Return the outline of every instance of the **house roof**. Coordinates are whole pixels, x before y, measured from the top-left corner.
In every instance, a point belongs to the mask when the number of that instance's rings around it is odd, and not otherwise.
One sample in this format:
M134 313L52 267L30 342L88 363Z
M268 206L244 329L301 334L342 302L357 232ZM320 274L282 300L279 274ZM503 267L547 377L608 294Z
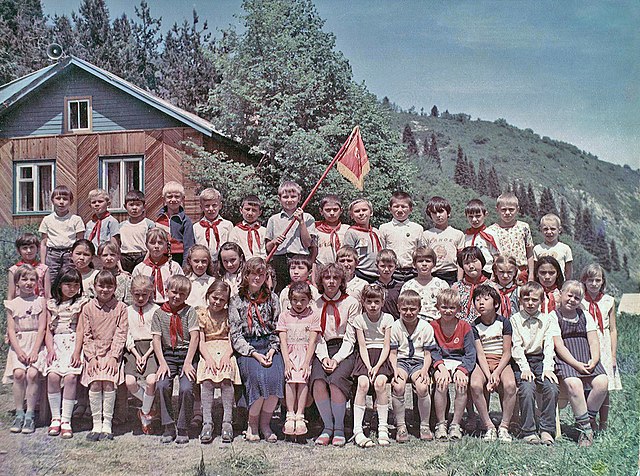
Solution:
M10 82L0 87L0 115L28 95L40 88L63 71L73 66L77 67L89 73L158 110L168 115L190 127L210 137L214 137L227 142L231 142L236 146L247 148L241 144L239 140L230 137L217 130L214 125L196 115L182 109L109 72L75 56L71 55L64 58L58 62Z

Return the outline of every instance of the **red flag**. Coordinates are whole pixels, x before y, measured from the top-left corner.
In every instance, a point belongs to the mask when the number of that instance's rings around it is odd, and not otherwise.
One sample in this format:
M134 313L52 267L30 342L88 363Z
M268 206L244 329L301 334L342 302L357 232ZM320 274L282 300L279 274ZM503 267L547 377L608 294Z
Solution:
M370 166L367 154L360 133L359 126L356 126L336 156L337 160L337 168L339 172L357 188L361 191L363 190L364 177L370 170Z

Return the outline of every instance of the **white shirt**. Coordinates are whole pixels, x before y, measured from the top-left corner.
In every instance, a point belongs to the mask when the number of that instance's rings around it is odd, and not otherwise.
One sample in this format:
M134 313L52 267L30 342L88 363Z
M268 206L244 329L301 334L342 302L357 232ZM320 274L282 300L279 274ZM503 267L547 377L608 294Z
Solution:
M128 220L120 222L121 253L147 253L146 242L146 237L148 230L155 227L155 223L151 220L145 217L140 223L133 224Z
M413 268L413 260L412 256L417 247L423 245L423 228L420 224L407 220L401 222L393 218L390 222L382 224L379 228L382 247L384 249L390 249L394 251L398 260L398 267L403 268Z
M233 223L219 216L215 219L220 219L220 223L217 226L219 241L217 241L213 228L209 229L209 241L207 241L206 236L207 228L203 226L200 222L203 221L210 223L212 222L203 217L198 221L193 223L193 230L195 239L195 243L203 245L209 249L212 260L217 260L218 250L221 245L229 240L229 235L233 227Z
M77 233L83 233L85 230L85 225L80 217L69 212L65 215L61 217L54 212L44 217L39 227L39 233L43 234L47 234L47 241L46 246L49 248L71 248L76 240Z

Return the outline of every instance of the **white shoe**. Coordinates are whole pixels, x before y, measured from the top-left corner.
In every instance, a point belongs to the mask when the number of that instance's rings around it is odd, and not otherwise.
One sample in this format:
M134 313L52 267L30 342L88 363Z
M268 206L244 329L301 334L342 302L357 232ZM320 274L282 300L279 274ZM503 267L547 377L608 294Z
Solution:
M484 442L485 441L495 441L497 438L497 433L495 428L489 428L485 433L483 437Z
M512 442L512 437L509 433L508 428L507 428L500 426L497 431L497 435L498 439L502 442Z

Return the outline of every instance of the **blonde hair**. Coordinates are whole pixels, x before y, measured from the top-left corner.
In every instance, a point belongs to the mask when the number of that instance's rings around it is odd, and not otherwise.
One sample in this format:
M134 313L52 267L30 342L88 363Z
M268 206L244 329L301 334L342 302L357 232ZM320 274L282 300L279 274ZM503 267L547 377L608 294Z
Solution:
M448 288L441 290L438 294L436 300L436 307L439 307L443 305L460 307L460 297L459 293L455 290Z
M602 284L599 291L603 293L606 287L607 282L605 272L603 268L599 263L593 263L586 266L582 271L580 279L581 283L585 283L589 278L593 278L599 275L602 279Z
M293 191L299 195L301 195L302 191L302 187L298 184L296 182L290 181L285 181L279 186L278 190L278 194L279 196L283 194L285 192L289 192Z
M118 256L121 256L121 251L119 246L114 243L110 241L102 243L98 248L97 253L98 256L102 256L102 255L105 251L109 251L113 253Z
M359 198L354 200L349 204L348 209L350 216L351 214L353 209L357 204L364 203L367 205L372 215L373 213L373 206L371 201L367 199L363 198Z
M548 223L555 224L559 229L562 225L561 220L557 215L550 213L541 217L539 225L541 229L544 223Z
M561 289L561 293L568 292L572 293L577 296L579 296L581 300L584 296L585 291L582 283L576 280L567 280L563 285Z
M336 254L336 261L343 257L348 256L352 257L355 260L356 264L359 262L359 258L357 252L353 247L347 245L345 246L341 246Z
M537 282L533 281L529 281L522 285L519 289L519 297L521 301L523 298L532 294L537 294L540 299L544 294L544 289L542 285Z
M209 188L204 188L199 195L199 199L200 203L206 200L213 200L217 201L221 203L223 198L221 193L216 189L211 187Z
M432 248L425 246L418 246L412 254L412 261L414 265L416 264L418 259L423 258L427 258L431 259L434 264L437 264L437 256L435 252Z
M183 185L176 181L168 181L164 186L162 190L162 195L163 197L167 195L169 193L180 193L184 198L185 194L185 190Z
M134 293L136 291L142 291L146 292L151 295L154 290L154 286L152 280L147 276L142 275L138 275L133 277L131 281L130 288L131 293Z
M164 284L166 290L171 290L183 293L189 294L191 290L191 281L186 276L182 275L173 275L168 278Z
M496 203L496 207L499 208L502 206L513 205L519 208L519 201L516 195L512 192L505 192L498 196Z
M169 241L169 237L167 233L163 228L155 227L148 230L146 237L146 242L147 244L152 241L156 241L160 240L164 241L168 243Z
M89 200L93 200L99 198L104 198L107 200L106 201L110 202L110 198L109 194L106 190L102 189L92 189L88 194L88 198Z
M415 305L420 309L421 307L421 297L416 291L412 290L406 290L402 291L398 298L397 304L399 308L402 304Z

